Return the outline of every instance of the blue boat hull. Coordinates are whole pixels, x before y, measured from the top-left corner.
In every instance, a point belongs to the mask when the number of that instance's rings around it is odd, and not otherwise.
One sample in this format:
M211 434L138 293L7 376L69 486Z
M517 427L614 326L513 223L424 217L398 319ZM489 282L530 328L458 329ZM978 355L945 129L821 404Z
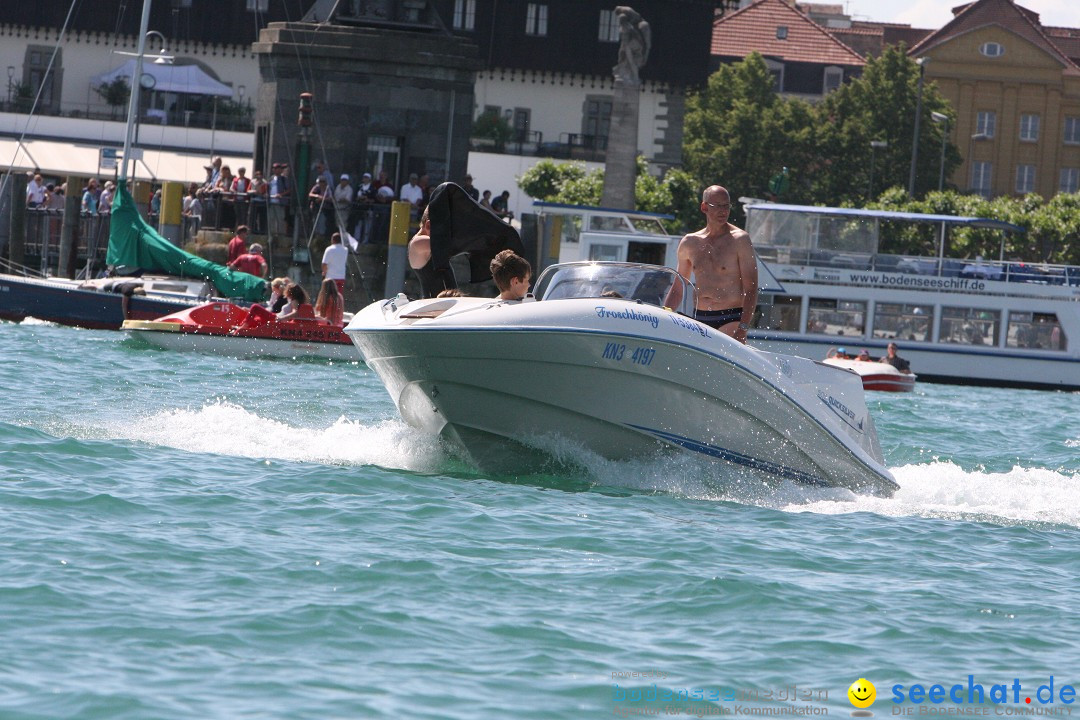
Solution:
M127 318L125 318L122 294L81 289L60 282L36 281L9 275L0 275L0 319L18 321L31 317L64 325L96 329L119 329L125 319L150 320L191 307L196 301L134 295L129 298Z

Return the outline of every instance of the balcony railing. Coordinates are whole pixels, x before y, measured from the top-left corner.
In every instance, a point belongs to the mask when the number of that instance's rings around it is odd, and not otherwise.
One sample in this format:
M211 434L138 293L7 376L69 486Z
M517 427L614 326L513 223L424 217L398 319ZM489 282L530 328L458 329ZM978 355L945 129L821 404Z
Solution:
M562 133L558 141L544 142L542 133L538 131L530 131L522 134L516 139L501 143L491 138L477 137L470 138L470 149L474 151L516 155L545 157L603 162L606 158L607 136L575 133Z

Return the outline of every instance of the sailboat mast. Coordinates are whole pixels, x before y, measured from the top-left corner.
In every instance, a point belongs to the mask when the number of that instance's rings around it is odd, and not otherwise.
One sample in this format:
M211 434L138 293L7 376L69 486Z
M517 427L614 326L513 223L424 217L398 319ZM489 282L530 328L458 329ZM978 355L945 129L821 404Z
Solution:
M133 139L134 125L137 116L140 84L142 73L144 54L149 23L150 9L152 0L144 0L142 11L140 29L137 41L137 50L132 77L129 86L129 102L124 146L122 153L122 164L119 177L122 182L127 180Z

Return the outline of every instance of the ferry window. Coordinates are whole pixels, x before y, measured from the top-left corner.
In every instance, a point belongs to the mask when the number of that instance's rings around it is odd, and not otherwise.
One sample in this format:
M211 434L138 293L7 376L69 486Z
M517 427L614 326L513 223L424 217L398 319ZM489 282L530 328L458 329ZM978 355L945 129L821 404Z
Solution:
M759 307L760 313L756 315L754 327L762 329L769 329L794 332L800 331L801 297L781 295L772 296L772 305L763 304Z
M618 216L595 215L590 217L589 229L593 231L622 232L631 233L633 230L625 217Z
M1000 320L999 311L962 307L943 307L939 341L945 343L976 345L996 345Z
M924 342L930 340L930 329L933 323L933 307L928 305L915 305L891 303L877 303L875 310L872 337L877 338Z
M589 247L589 260L594 261L617 262L623 261L621 254L622 247L620 245L594 244Z
M810 333L841 336L863 336L865 331L866 302L811 298L809 302L809 312L806 331Z
M1067 350L1066 338L1055 313L1009 312L1009 319L1006 343L1007 347L1030 348L1056 350Z

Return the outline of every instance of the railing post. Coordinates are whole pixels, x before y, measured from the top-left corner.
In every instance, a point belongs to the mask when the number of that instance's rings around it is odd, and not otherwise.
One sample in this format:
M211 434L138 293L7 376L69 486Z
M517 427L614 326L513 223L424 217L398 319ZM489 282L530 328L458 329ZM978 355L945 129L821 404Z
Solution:
M81 189L86 182L82 177L69 176L66 183L65 202L59 250L58 276L70 279L74 277L77 231L81 206Z
M25 265L26 223L26 189L28 181L27 176L21 172L12 172L10 176L11 181L9 185L11 189L10 203L11 205L9 251L9 258L12 263L18 265Z
M384 290L385 297L392 297L403 290L405 275L408 269L408 263L407 256L408 250L410 222L410 202L394 201L391 206L386 275Z

